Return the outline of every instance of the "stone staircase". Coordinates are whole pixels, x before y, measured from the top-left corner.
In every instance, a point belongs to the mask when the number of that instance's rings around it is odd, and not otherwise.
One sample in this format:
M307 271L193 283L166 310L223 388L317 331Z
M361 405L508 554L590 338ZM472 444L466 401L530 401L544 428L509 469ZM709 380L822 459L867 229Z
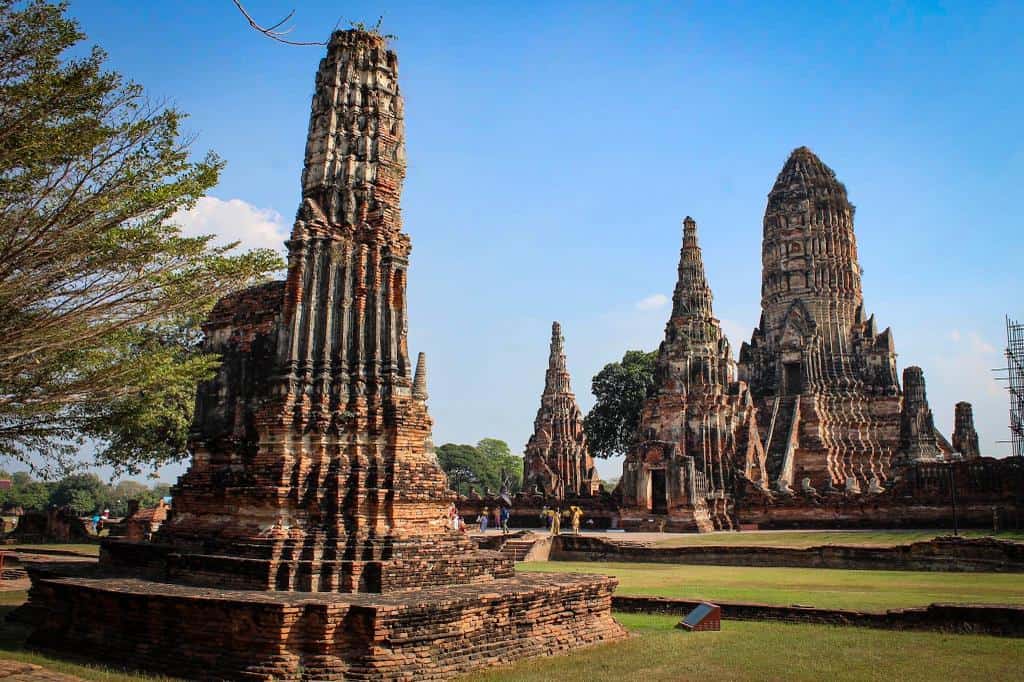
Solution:
M770 426L765 443L765 447L770 483L773 487L782 471L785 456L790 437L790 430L797 405L798 396L780 396L775 398Z
M539 538L533 535L519 537L510 539L504 543L501 552L504 556L510 556L517 562L524 561L526 557L536 544Z

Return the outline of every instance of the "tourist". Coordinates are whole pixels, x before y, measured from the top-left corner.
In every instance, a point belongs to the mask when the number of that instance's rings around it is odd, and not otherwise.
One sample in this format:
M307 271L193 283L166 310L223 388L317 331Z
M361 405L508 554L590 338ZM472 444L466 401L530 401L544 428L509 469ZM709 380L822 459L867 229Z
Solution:
M459 515L456 505L453 502L449 504L447 515L448 523L452 530L459 530L459 525L458 521Z
M496 506L492 512L492 516L490 520L490 524L496 529L500 527L501 523L500 516L500 506Z
M503 534L508 534L509 530L508 524L510 516L510 509L506 506L502 506L500 512L500 524Z
M572 505L569 510L572 530L574 535L580 535L580 522L583 515L583 511L578 505Z
M482 533L486 533L488 524L489 509L485 507L481 513L477 516L477 521L479 525L479 531Z
M559 535L560 529L561 517L562 513L560 509L555 510L549 510L548 513L550 517L550 535L554 536Z
M464 518L462 515L458 515L456 519L456 523L458 530L463 534L467 533L466 526Z

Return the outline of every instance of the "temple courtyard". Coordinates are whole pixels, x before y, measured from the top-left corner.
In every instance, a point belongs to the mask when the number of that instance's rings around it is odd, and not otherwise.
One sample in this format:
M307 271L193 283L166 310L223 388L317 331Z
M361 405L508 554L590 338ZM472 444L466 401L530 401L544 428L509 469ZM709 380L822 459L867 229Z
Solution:
M1024 651L1019 638L937 632L913 632L814 624L723 620L721 633L688 633L675 629L679 616L617 612L613 615L632 635L625 641L588 647L566 655L524 661L512 667L482 670L461 680L680 680L709 676L733 680L861 680L880 679L927 680L1016 679L1024 662ZM620 581L615 596L640 596L819 607L874 612L946 602L1024 605L1024 581L1019 573L966 573L927 571L888 571L600 562L538 561L517 563L517 571L525 573L557 572L613 575ZM931 539L937 531L795 531L699 534L627 534L623 539L651 546L711 545L808 547L829 544L884 546ZM22 646L28 631L23 625L4 622L0 629L0 679L69 682L75 679L113 681L173 680L64 657L58 658L28 651ZM83 558L96 554L94 545L47 545L17 547L19 553L75 553ZM25 587L6 580L8 590L0 592L0 615L4 616L26 600ZM1018 533L999 533L1001 540L1020 540ZM986 535L972 530L971 538Z
M896 632L853 627L724 621L721 632L694 634L674 629L679 617L641 614L615 613L616 617L634 636L623 642L588 648L569 655L526 661L513 667L489 670L463 678L468 681L501 680L674 680L710 677L734 680L829 680L933 680L1016 679L1024 662L1024 654L1019 639L987 636L920 632ZM0 679L70 681L53 675L58 673L86 680L106 682L143 682L175 678L142 675L28 652L21 647L27 631L21 626L6 624L0 629ZM42 667L34 676L6 677L3 662L29 663ZM26 598L24 591L0 594L3 615ZM633 567L636 573L648 572L648 581L654 583L666 568L704 570L710 567L647 567ZM1002 590L1018 603L1024 601L1024 590L1018 575L1018 590ZM995 597L1000 589L986 590L989 576L979 582L972 589ZM625 585L633 585L634 578L613 568ZM915 578L908 577L905 587L909 595ZM765 578L779 569L752 569L762 571ZM898 588L884 592L901 599ZM967 574L962 584L973 578Z

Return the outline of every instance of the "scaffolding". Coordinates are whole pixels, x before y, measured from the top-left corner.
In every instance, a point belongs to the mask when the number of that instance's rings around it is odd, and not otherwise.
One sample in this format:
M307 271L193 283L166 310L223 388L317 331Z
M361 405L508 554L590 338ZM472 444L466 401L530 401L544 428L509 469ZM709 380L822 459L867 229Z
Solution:
M1024 456L1024 324L1010 319L1007 315L1006 322L1007 345L1006 350L1007 365L1004 369L1006 375L1001 378L1005 381L1010 398L1009 419L1011 455L1018 457Z

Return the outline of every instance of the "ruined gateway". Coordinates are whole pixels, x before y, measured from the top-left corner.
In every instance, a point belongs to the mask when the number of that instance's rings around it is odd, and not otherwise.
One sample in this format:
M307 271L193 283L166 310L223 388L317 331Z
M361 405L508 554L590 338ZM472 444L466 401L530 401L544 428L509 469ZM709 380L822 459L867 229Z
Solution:
M221 300L205 325L207 348L224 356L218 375L199 389L191 445L194 461L174 489L174 508L152 544L103 543L99 568L34 572L29 608L36 625L29 644L45 649L108 657L125 664L197 679L442 679L467 670L626 636L609 612L615 579L599 576L515 575L511 558L480 549L448 524L445 510L454 497L432 452L423 357L413 379L407 347L406 281L411 240L401 231L400 194L405 168L403 105L397 82L397 59L380 35L354 30L334 33L316 79L302 181L302 200L290 239L288 277Z
M1014 482L1021 476L1014 463L981 457L969 403L957 404L953 446L936 430L920 367L905 368L901 390L891 330L878 331L874 318L865 314L853 221L854 209L834 172L804 146L792 151L769 194L763 225L761 319L750 340L740 350L738 367L713 312L694 221L687 217L672 313L658 355L654 392L643 407L640 426L626 458L617 492L624 527L700 531L735 528L745 522L769 527L926 525L948 523L950 486L955 486L962 498L964 516L991 525L993 504L1012 503ZM948 466L957 451L951 480Z

